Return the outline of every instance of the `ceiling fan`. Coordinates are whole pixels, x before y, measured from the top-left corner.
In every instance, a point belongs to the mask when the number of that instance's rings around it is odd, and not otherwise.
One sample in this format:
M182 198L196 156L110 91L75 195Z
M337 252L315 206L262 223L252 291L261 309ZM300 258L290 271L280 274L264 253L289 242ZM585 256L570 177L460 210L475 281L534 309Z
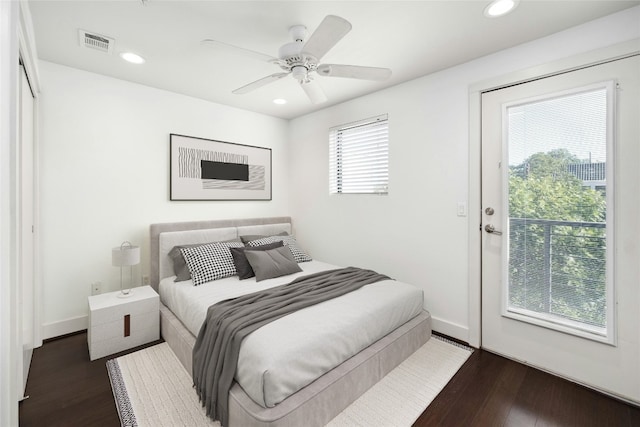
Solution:
M289 33L294 41L281 46L277 58L268 55L209 39L202 41L207 44L217 44L239 49L252 56L279 66L283 71L262 78L232 91L235 94L245 94L291 74L299 83L313 104L324 103L328 99L314 78L312 72L322 76L335 77L340 77L369 80L387 80L391 75L391 70L387 68L369 67L352 65L332 64L321 64L320 61L324 55L340 41L352 28L351 24L343 18L333 15L327 15L312 35L307 39L307 31L305 26L297 25L290 28Z

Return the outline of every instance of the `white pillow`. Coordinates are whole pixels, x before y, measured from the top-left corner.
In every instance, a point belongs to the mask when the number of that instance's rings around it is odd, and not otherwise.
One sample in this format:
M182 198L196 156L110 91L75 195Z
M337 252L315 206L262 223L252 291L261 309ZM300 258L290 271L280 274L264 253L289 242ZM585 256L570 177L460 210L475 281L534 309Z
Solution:
M182 254L189 269L194 286L211 281L231 276L237 274L236 270L230 250L231 247L243 247L242 242L215 242L195 247L181 249Z
M304 251L298 246L296 241L294 237L289 235L290 236L271 236L247 242L247 246L258 246L270 243L281 241L283 242L283 245L288 247L297 263L309 261L312 261L312 258Z

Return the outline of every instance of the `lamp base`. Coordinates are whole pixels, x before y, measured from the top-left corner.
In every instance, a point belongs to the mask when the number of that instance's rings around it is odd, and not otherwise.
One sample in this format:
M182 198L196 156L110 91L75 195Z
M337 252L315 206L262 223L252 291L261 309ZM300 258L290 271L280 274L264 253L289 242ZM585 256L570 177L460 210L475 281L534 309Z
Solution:
M118 293L117 297L120 298L127 298L133 295L133 289L129 289L127 293L126 293L122 290Z

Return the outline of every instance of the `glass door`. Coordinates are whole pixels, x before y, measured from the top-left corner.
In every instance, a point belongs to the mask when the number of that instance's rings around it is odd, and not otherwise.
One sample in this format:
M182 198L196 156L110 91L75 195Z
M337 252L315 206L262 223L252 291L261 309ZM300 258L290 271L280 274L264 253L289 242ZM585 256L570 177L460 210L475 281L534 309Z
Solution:
M626 58L482 94L482 347L489 350L640 404L640 309L640 188L640 56Z
M610 273L613 253L606 248L613 248L613 217L607 215L607 206L612 206L614 160L613 151L613 119L615 82L609 81L503 105L505 167L503 180L508 184L504 202L507 214L508 248L505 272L505 306L502 313L506 316L593 339L613 343L613 281Z

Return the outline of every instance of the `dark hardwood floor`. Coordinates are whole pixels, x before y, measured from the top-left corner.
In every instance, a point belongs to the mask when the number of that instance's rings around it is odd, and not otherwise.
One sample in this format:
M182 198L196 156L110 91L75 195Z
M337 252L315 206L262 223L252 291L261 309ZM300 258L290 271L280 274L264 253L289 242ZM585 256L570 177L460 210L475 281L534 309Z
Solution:
M640 408L622 402L587 388L541 371L482 350L476 350L463 366L415 423L415 427L434 426L555 426L597 427L604 426L640 426Z
M465 364L416 422L414 426L580 426L640 426L640 409L537 370L481 350L476 350ZM89 362L86 333L81 333L47 342L34 352L26 393L31 397L20 403L20 426L64 426L118 426L119 422L105 364L106 360L138 349Z
M87 332L82 332L46 342L43 346L34 351L25 394L30 397L22 401L19 408L19 418L20 426L42 427L47 426L72 427L79 426L86 427L119 426L120 422L111 388L106 366L108 360L163 341L159 341L90 362L87 341Z

